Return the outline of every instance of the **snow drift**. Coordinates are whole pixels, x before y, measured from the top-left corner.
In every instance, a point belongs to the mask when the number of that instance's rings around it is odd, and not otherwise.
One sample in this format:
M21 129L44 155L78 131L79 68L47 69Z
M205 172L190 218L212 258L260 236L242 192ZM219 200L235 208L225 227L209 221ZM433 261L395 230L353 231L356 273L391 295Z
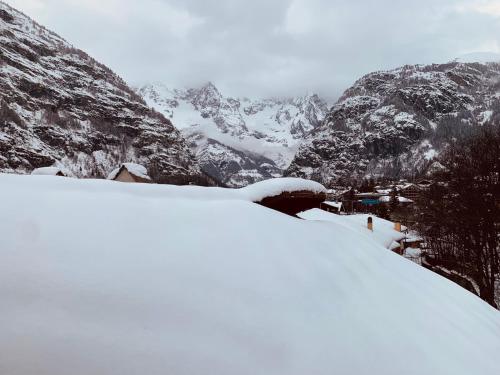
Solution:
M82 181L44 176L20 176L0 175L0 373L13 375L186 374L298 374L499 374L500 315L486 303L454 284L395 255L373 241L342 225L293 218L251 203L240 195L221 189L123 184L110 181Z

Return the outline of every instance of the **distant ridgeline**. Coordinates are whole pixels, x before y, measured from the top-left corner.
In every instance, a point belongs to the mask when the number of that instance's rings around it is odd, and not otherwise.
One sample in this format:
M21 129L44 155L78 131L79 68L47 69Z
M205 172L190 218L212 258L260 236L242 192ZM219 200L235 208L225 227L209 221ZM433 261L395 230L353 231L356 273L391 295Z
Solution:
M344 184L367 177L385 177L393 180L421 177L436 168L436 158L452 139L468 137L474 128L488 123L500 124L500 63L455 63L421 66L406 66L391 71L368 74L348 89L330 111L324 122L315 132L313 136L302 144L285 175L314 179L327 185Z

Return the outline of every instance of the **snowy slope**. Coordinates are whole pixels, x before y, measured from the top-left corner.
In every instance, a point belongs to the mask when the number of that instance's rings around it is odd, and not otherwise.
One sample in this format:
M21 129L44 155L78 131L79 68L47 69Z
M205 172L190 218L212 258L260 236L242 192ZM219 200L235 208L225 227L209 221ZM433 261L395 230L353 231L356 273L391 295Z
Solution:
M148 84L137 90L149 105L170 119L189 141L192 149L199 159L202 166L207 173L230 186L242 186L264 179L281 175L284 168L288 167L299 145L326 116L327 104L316 95L307 95L303 97L284 99L263 99L253 100L246 98L240 99L223 96L213 83L209 83L197 89L172 89L162 84Z
M121 162L137 162L148 167L150 174L158 181L175 183L198 182L203 178L199 167L181 135L166 118L148 108L143 100L119 77L108 68L20 12L0 1L0 172L28 173L35 168L55 165L64 168L81 177L104 177Z
M104 180L76 180L56 177L0 175L0 196L4 198L0 212L0 374L68 375L135 374L301 375L305 374L410 375L497 375L500 370L500 314L484 302L454 284L398 256L348 228L331 223L302 221L254 204L230 189L123 184Z

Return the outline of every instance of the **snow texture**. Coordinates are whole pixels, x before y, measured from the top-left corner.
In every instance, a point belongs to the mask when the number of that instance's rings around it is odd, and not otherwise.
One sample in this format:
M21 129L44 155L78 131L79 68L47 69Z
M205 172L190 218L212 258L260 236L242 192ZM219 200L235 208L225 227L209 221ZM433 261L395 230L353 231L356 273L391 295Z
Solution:
M0 373L15 375L114 375L135 374L302 375L306 374L409 375L496 375L500 371L500 315L497 311L461 287L394 254L348 225L292 218L236 197L224 189L116 183L104 180L57 179L45 176L0 175L0 196L4 198L0 212Z

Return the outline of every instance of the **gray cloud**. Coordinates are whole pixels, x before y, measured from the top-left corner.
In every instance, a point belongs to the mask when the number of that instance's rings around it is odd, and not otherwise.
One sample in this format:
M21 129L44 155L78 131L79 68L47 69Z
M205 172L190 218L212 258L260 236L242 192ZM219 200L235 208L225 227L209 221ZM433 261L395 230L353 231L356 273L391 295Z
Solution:
M465 53L477 51L500 52L500 0L422 0L418 2L387 0L369 1L309 0L16 0L10 0L11 4L60 34L76 46L85 50L120 74L133 85L151 81L162 81L177 86L193 86L212 80L228 94L239 95L291 95L314 91L333 99L358 78L368 72L396 67L404 64L444 62Z

